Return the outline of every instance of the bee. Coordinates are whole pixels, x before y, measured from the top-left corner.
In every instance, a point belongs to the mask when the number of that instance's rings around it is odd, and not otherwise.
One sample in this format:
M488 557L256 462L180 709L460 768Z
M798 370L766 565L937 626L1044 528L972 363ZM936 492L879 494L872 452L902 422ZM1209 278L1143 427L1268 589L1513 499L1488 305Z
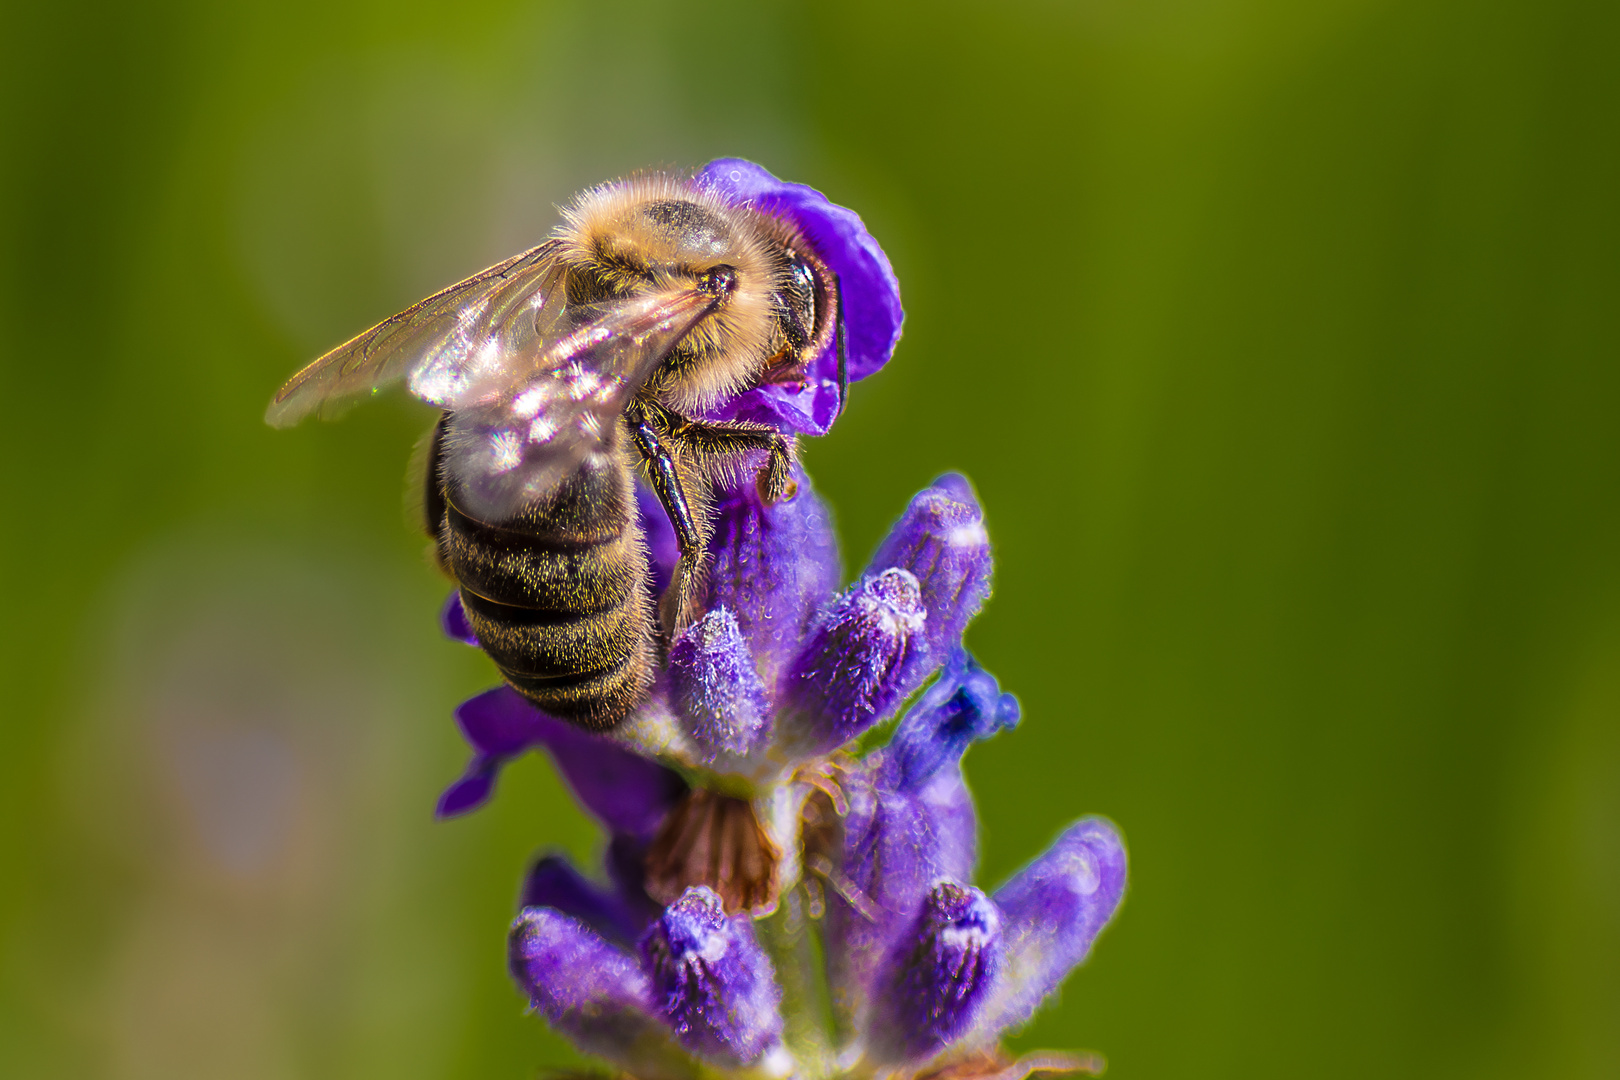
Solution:
M798 229L786 220L728 200L687 176L652 174L598 186L574 198L547 241L437 293L330 351L294 375L275 395L265 418L281 428L403 381L414 396L443 410L428 440L424 522L441 568L457 582L469 625L507 683L540 708L590 730L610 730L647 697L661 650L693 616L702 582L710 483L755 463L758 488L768 502L789 495L794 438L761 424L704 421L701 414L738 393L768 383L802 382L806 365L830 347L837 348L840 406L846 382L838 281ZM639 472L674 525L680 553L670 584L656 602L634 490Z

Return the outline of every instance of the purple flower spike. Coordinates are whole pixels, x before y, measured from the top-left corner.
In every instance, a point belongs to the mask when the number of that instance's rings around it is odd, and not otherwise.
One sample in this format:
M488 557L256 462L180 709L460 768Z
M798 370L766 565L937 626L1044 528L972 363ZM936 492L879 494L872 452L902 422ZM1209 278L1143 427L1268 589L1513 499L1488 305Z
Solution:
M536 745L546 747L581 803L614 832L650 839L669 810L686 789L679 774L600 735L593 734L541 712L510 687L502 686L471 698L456 709L455 720L475 752L465 774L442 795L437 813L441 818L474 809L489 797L497 771L508 760Z
M869 575L834 600L822 617L795 667L792 690L804 725L797 734L815 752L838 747L888 715L905 697L919 647L923 644L927 618L919 581L908 569L892 568Z
M614 1061L638 1077L671 1080L692 1073L656 1018L649 980L630 956L618 950L576 919L546 907L525 908L513 924L509 939L509 969L535 1010L582 1049Z
M657 1005L681 1043L693 1052L727 1065L746 1065L756 1061L781 1042L780 994L770 961L753 936L751 921L746 916L726 917L718 894L702 886L690 888L648 931L640 946Z
M1117 910L1126 886L1126 851L1114 826L1104 818L1087 817L1068 828L1048 850L996 892L994 900L1002 912L1006 963L1003 984L978 1027L987 1038L1027 1019L1041 1003L1086 956L1095 939Z
M916 921L891 954L874 987L870 1054L880 1062L920 1061L931 1056L966 1032L990 995L1000 966L1001 914L981 890L947 880L934 884Z
M923 601L928 613L929 663L937 666L958 643L967 624L981 608L990 591L992 560L981 509L970 484L960 474L946 474L915 497L874 556L867 573L901 566L915 575L921 584ZM919 684L926 671L916 674Z
M442 630L447 637L471 646L478 646L479 642L467 619L459 590L455 590L449 595L441 610L440 621Z
M719 497L711 538L710 606L725 605L735 616L767 687L776 692L778 678L798 649L803 633L818 606L836 589L841 576L838 546L827 507L811 489L809 477L795 468L796 495L770 506L763 502L751 478Z
M937 681L926 691L900 723L891 742L882 752L883 785L894 790L921 790L944 765L957 762L970 744L1016 725L1020 712L1016 697L1001 692L995 678L978 665L963 649L954 649Z
M799 228L824 264L836 276L840 292L848 378L855 382L876 372L889 360L900 337L903 319L897 280L885 254L854 211L832 204L821 193L805 185L782 182L760 166L742 159L726 158L708 163L695 180L732 202L752 204L761 211L787 219ZM832 343L808 364L804 388L769 384L744 392L721 406L709 419L757 421L783 431L811 435L825 434L838 414L839 398L836 345Z
M735 617L724 607L717 607L682 633L671 648L668 663L676 707L689 734L711 763L722 753L745 755L761 741L769 727L769 701Z

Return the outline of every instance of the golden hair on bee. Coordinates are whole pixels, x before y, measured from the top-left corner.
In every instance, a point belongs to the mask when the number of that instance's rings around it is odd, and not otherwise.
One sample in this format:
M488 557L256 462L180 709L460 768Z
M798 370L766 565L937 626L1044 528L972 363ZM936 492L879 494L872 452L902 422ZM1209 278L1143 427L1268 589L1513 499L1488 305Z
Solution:
M716 481L732 486L751 470L762 498L772 502L791 493L795 437L762 421L715 416L713 407L755 387L804 385L807 364L834 346L839 318L838 281L789 217L733 200L691 176L652 172L598 186L573 199L549 240L445 289L351 339L294 375L273 400L266 417L281 425L400 380L442 412L419 452L415 507L440 567L458 583L465 626L515 690L551 714L595 730L611 728L646 698L660 652L699 611ZM680 553L668 584L656 600L636 494L639 474L674 528Z
M555 234L571 300L582 302L682 286L720 267L732 269L736 283L725 303L700 322L672 354L653 389L662 403L682 414L698 412L756 382L776 348L779 333L775 295L784 286L788 269L771 245L782 228L746 206L729 205L710 190L683 176L653 173L605 184L584 192L562 209L563 220Z

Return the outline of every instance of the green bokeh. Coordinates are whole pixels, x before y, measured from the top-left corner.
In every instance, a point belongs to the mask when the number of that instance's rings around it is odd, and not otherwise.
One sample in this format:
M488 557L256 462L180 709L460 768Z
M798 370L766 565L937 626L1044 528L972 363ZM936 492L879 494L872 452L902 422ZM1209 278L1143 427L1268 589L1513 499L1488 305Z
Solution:
M1021 730L973 750L968 767L986 819L984 879L999 881L1081 811L1109 814L1132 846L1132 893L1089 964L1017 1043L1104 1050L1114 1078L1620 1076L1620 7L1610 3L1162 0L773 4L24 4L11 0L0 28L0 332L8 502L0 702L0 1073L8 1077L523 1077L573 1058L522 1006L503 973L502 938L522 860L547 842L589 858L596 838L539 758L512 769L491 809L447 825L430 821L432 799L465 759L448 710L491 678L482 658L439 640L431 616L442 593L400 511L404 462L426 410L390 399L332 425L272 433L259 418L277 382L322 347L543 233L555 202L584 184L639 167L742 153L858 209L890 252L906 292L908 332L891 368L857 390L839 430L806 453L856 566L913 489L952 466L978 485L998 548L997 592L970 644L1026 706Z

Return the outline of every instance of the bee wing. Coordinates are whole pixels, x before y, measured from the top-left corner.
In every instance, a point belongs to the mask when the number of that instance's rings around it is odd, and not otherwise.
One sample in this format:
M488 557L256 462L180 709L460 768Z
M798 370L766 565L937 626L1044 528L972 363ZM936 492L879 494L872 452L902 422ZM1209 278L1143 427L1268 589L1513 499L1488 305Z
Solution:
M276 427L289 427L312 414L333 415L357 397L368 396L403 378L409 379L413 393L425 400L448 407L460 389L500 362L504 352L520 345L518 338L536 333L542 319L554 320L562 304L561 289L551 287L557 278L556 245L548 242L515 256L451 286L380 323L320 357L294 375L275 395L266 413L267 422ZM532 310L534 319L521 317Z
M445 444L445 467L456 486L457 506L481 520L498 522L551 491L593 454L611 453L620 415L635 392L716 301L711 293L689 286L598 304L561 307L540 332L508 334L503 374L483 375L476 365L445 404L451 411ZM514 385L510 372L527 371L527 377ZM431 381L426 367L419 374Z

